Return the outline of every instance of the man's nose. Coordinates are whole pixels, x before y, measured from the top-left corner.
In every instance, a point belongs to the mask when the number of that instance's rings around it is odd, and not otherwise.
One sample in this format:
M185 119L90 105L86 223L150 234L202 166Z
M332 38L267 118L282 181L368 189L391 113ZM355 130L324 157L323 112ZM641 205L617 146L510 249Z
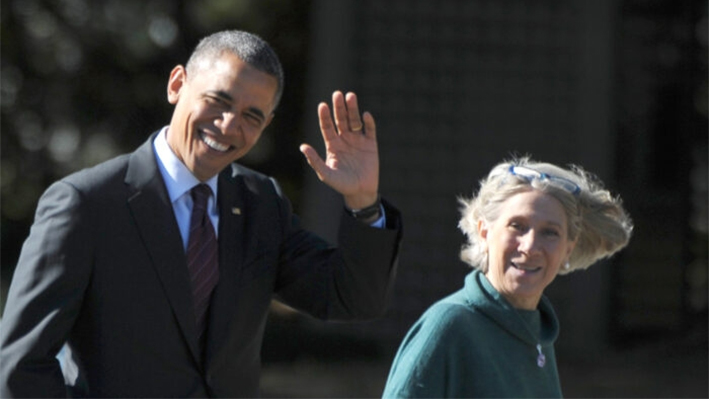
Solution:
M222 114L222 116L219 127L224 135L230 135L235 134L238 130L239 118L234 113L228 112Z

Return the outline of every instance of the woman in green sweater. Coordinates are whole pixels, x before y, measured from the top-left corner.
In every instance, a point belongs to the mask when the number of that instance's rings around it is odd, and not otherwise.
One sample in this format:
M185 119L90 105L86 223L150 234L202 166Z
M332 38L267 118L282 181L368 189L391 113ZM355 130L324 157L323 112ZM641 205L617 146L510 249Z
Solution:
M561 392L553 344L558 334L559 324L552 307L543 292L557 275L589 267L599 259L610 256L627 245L632 229L632 223L618 198L613 198L596 178L577 167L568 169L524 158L495 165L473 199L462 199L462 217L459 226L469 239L460 257L475 269L466 277L463 289L432 305L412 327L402 343L394 362L383 394L384 398L423 397L561 397Z

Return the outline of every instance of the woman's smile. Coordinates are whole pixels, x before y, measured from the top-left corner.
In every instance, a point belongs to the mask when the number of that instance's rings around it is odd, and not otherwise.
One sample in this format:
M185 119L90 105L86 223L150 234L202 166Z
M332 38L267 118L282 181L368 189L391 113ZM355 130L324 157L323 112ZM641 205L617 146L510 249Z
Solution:
M539 266L527 265L520 263L511 262L510 265L514 268L523 272L528 273L534 273L539 271L543 268Z

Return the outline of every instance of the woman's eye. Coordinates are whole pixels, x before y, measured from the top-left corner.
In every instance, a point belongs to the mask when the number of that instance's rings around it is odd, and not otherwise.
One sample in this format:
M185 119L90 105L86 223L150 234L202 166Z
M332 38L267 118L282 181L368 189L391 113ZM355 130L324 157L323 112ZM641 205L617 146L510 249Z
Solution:
M543 231L546 236L555 237L559 237L560 235L560 233L556 230L552 229L548 229Z
M511 222L509 225L509 227L515 230L517 230L521 231L524 229L523 225L517 222Z

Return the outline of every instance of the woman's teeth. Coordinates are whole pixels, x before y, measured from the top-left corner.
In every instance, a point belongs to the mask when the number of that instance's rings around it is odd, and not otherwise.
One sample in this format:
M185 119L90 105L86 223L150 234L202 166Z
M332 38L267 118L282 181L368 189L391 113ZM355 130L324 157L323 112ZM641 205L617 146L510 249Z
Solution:
M229 146L220 143L210 138L207 134L201 132L200 136L203 142L209 146L211 148L218 151L223 152L227 151L229 148Z
M514 268L525 271L535 271L541 269L538 267L522 267L514 263L511 263Z

